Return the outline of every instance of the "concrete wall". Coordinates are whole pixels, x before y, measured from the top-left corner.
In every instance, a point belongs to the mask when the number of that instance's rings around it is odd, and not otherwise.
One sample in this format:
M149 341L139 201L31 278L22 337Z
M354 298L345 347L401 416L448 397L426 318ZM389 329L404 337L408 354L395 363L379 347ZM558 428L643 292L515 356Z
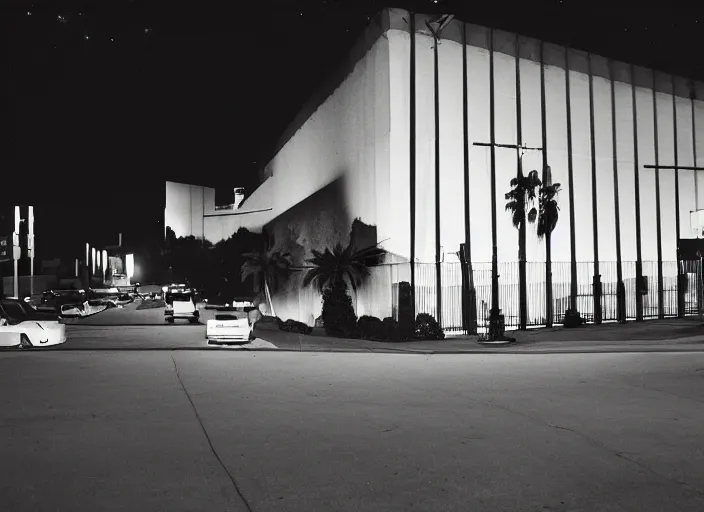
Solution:
M704 148L704 101L689 99L690 90L685 79L675 78L676 95L673 113L672 77L657 73L654 100L652 71L635 67L634 77L626 64L616 62L611 76L607 59L592 56L598 241L600 261L616 261L614 178L611 111L611 79L615 81L618 180L623 261L635 261L634 136L631 83L635 81L641 204L642 260L657 261L655 185L655 171L642 168L646 164L655 164L654 101L657 107L659 165L673 165L676 143L679 165L694 165L692 114L693 102L697 129L696 141L699 166ZM453 21L443 32L439 47L440 103L440 241L444 252L457 250L464 237L464 186L461 22ZM491 262L490 149L472 144L490 141L489 29L467 24L470 213L472 261ZM521 95L521 127L525 145L542 148L539 41L520 37L517 51L515 35L494 30L495 107L496 143L515 144L517 140L516 83L516 53L519 59ZM416 15L416 255L421 262L435 262L435 184L433 40L424 23L428 16ZM577 261L589 262L594 260L594 235L592 209L592 166L588 62L586 53L569 50L569 70ZM403 238L402 247L410 247L409 205L408 180L410 115L409 86L410 37L407 29L392 29L387 33L390 58L391 108L391 175L395 177L391 200L397 239ZM559 196L560 219L553 235L553 262L570 261L570 210L568 190L567 100L565 48L545 44L545 62L547 133L547 158L555 180L563 185ZM499 262L516 262L518 233L504 207L510 180L516 173L517 161L516 150L497 148L496 153L496 195ZM663 261L676 261L674 170L661 170L660 185ZM680 171L680 237L692 237L688 213L704 204L694 171ZM528 261L545 261L545 244L537 238L534 226L528 226ZM523 171L542 170L542 157L539 151L524 154ZM391 16L408 18L408 12L391 10ZM697 85L697 98L704 98L702 85ZM676 142L674 132L675 118L678 130ZM407 255L410 249L394 251Z
M390 188L389 169L389 47L387 38L379 38L344 81L322 104L290 139L266 167L266 174L271 177L269 192L274 218L341 177L346 177L342 200L344 209L352 212L364 222L378 226L380 238L393 237L388 198ZM243 202L242 209L249 209L254 202L254 195Z
M204 232L204 218L206 193L214 197L214 189L199 186L166 181L165 227L172 227L177 237L189 236L202 237Z
M240 206L238 210L215 210L215 189L206 189L205 198L205 211L204 226L206 239L213 243L228 238L240 228L244 227L254 232L260 232L264 225L274 217L274 199L273 195L275 179L273 177L264 181Z
M399 244L389 197L393 189L390 167L390 116L389 41L378 32L374 35L365 53L344 80L290 138L265 168L264 175L269 177L263 186L241 205L243 210L269 206L274 210L259 215L259 219L250 216L242 221L260 227L264 221L277 240L292 251L297 264L303 264L312 249L324 249L337 243L348 244L352 222L356 217L365 224L376 226L378 240L389 239L382 245L393 252ZM295 273L285 287L274 294L276 313L282 318L292 318L311 323L314 317L320 314L320 298L314 290L300 288L302 273ZM235 224L234 216L225 222Z

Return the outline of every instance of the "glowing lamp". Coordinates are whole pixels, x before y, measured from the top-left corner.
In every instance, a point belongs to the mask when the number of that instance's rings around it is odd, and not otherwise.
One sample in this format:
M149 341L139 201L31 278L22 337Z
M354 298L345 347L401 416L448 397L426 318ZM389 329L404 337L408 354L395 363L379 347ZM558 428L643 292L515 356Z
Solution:
M131 279L134 275L134 269L135 271L134 262L134 255L132 254L127 254L126 257L126 270L127 276Z

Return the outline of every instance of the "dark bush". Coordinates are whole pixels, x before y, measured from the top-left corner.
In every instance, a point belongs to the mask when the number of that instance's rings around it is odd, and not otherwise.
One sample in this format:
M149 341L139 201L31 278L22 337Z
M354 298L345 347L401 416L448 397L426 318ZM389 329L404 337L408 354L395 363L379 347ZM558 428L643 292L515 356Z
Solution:
M579 312L573 309L567 309L564 316L563 325L566 328L575 328L580 326L584 323L584 319L580 316Z
M280 330L284 322L278 317L263 315L257 322L257 324L262 325L260 324L276 325Z
M421 313L417 315L415 325L415 338L421 340L441 340L445 338L444 333L436 320L432 315L425 313Z
M383 340L390 342L397 342L401 340L399 323L395 319L391 317L387 317L383 319L382 324Z
M410 283L406 282L399 282L399 307L398 312L399 336L400 340L409 340L413 338L414 334L413 306L412 299L413 301L411 290Z
M312 328L307 325L307 324L290 319L289 319L281 324L281 330L288 332L303 334L309 334L312 332Z
M381 319L371 316L365 315L360 317L357 323L359 334L363 339L382 341L384 338L383 325Z
M322 315L324 327L326 334L332 336L353 338L357 336L357 318L355 314L351 299L347 292L346 284L343 282L338 282L323 292L323 300Z

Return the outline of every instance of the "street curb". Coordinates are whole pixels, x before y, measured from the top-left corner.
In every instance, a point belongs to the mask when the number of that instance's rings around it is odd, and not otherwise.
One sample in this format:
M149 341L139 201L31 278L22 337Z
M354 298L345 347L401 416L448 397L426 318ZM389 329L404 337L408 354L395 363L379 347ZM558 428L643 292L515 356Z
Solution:
M87 327L118 327L122 328L137 327L174 327L178 326L182 327L186 326L190 327L205 326L205 324L203 323L194 324L186 323L171 324L171 323L164 322L163 324L156 324L152 323L146 324L136 324L138 323L130 324L93 324L71 323L65 323L64 325L68 326Z
M394 354L403 355L479 355L488 354L525 355L574 354L639 353L704 353L704 347L700 348L689 347L682 349L654 348L650 349L646 347L609 349L559 349L533 350L476 350L454 351L408 351L385 349L357 349L337 350L323 349L319 350L309 349L298 350L275 348L238 348L210 347L154 347L150 348L134 347L67 348L59 347L36 348L32 349L10 348L0 349L0 354L4 352L22 353L31 352L173 352L196 351L260 352L281 353L305 353L309 354L332 353Z

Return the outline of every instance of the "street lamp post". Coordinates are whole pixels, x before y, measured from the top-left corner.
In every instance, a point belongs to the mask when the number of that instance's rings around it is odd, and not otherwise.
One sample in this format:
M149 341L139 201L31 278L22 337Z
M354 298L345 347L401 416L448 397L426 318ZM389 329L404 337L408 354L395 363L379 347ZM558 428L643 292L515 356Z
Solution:
M19 287L18 264L19 259L21 255L20 238L19 236L21 219L20 214L20 206L15 206L14 222L13 243L13 295L14 297L19 298Z
M33 206L28 206L28 239L27 243L28 251L28 255L30 259L30 297L34 296L34 254L35 250L34 239L34 215Z

